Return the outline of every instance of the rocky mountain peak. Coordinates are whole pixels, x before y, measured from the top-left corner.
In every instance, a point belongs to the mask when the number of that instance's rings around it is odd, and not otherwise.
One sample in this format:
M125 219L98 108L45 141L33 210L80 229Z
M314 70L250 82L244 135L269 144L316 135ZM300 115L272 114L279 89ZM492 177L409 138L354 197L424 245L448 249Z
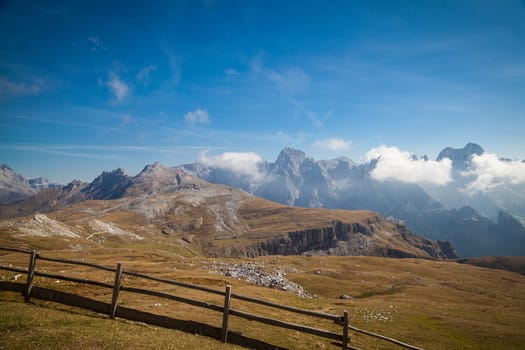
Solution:
M151 171L162 168L163 167L160 162L156 161L158 162L154 162L156 163L146 165L143 169L142 172L149 171Z
M8 165L2 164L0 172L0 204L4 204L13 202L24 199L32 195L36 192L30 185L27 179L23 176L19 174L12 169Z
M303 151L287 147L282 150L279 155L275 163L276 164L283 168L288 167L296 168L306 159L306 155Z
M91 182L86 188L82 190L89 198L98 199L112 199L121 197L125 191L132 183L130 177L126 175L123 169L119 168L110 172L105 171Z
M1 175L0 181L5 182L12 181L27 182L27 179L21 175L17 173L11 168L8 165L4 164L1 167L1 172L0 177Z
M81 189L85 186L87 185L87 184L77 179L75 179L69 183L63 188L66 193L69 192L77 191Z
M484 153L484 149L479 145L475 143L468 143L464 148L458 149L447 147L440 152L436 160L439 161L445 158L449 158L452 162L454 170L464 170L468 168L470 160L473 155L480 155Z
M358 165L349 158L345 157L338 157L333 159L327 160L320 160L316 162L320 165L320 166L326 170L332 170L334 169L343 167L348 169L354 166Z

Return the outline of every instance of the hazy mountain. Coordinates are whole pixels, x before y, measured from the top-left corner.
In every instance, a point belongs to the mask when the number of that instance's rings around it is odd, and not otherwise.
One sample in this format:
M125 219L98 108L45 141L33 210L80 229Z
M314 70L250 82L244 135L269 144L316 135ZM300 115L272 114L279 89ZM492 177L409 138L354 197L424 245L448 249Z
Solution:
M362 209L376 211L387 217L392 217L407 223L408 227L418 234L436 239L444 239L452 241L460 254L465 256L484 255L525 255L525 228L511 214L525 213L525 191L515 188L502 187L486 192L468 193L462 189L474 178L464 173L470 169L472 156L484 154L483 147L471 142L461 149L445 148L436 159L451 158L453 180L446 186L425 185L424 189L421 185L394 180L378 181L370 177L377 164L377 159L360 165L346 158L316 161L299 150L288 148L282 150L274 163L261 163L257 178L246 175L240 176L236 171L200 163L189 164L181 167L208 181L240 187L253 194L280 203L305 207L319 207L343 209ZM512 225L509 220L500 221L502 215L513 219Z
M0 204L6 204L16 202L30 197L39 191L48 188L53 188L59 185L55 183L51 183L46 177L41 177L33 179L29 179L17 173L7 165L3 164L0 168Z
M36 189L32 188L27 179L14 171L8 166L4 164L0 168L0 204L10 203L18 201L27 198L36 193Z
M482 147L474 143L470 143L461 149L455 149L448 147L442 150L436 159L438 161L444 158L451 158L453 166L452 176L454 181L444 186L423 185L426 192L449 209L458 208L465 206L469 206L473 208L478 212L494 221L497 221L499 213L502 210L511 214L525 224L525 184L500 184L484 191L471 192L465 190L467 184L474 180L474 175L468 173L472 166L472 157L475 155L481 155L485 153ZM499 159L508 162L508 159Z

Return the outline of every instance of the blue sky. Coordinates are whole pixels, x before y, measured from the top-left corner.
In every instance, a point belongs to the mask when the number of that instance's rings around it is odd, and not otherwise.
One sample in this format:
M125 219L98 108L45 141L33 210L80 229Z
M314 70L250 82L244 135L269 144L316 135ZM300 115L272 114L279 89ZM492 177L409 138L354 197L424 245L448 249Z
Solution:
M357 162L364 161L369 150L385 145L434 159L445 146L458 148L475 141L494 154L515 159L525 159L525 2L515 0L493 1L471 0L437 1L190 1L0 1L0 163L6 163L27 177L45 176L62 184L77 178L88 182L103 171L123 167L131 176L156 160L169 166L196 161L204 150L213 157L228 152L252 152L273 162L281 149L288 146L298 148L317 159L347 156Z

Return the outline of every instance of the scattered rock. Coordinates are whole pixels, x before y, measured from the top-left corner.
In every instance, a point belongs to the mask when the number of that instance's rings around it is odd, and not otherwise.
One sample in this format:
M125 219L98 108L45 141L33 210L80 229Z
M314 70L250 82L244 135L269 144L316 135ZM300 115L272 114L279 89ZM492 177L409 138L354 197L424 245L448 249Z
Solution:
M206 267L212 273L218 273L228 277L236 278L240 280L245 280L255 284L270 288L288 291L303 297L311 298L312 296L299 285L286 279L286 272L279 268L275 268L268 272L263 267L258 264L252 263L245 263L241 264L219 264Z

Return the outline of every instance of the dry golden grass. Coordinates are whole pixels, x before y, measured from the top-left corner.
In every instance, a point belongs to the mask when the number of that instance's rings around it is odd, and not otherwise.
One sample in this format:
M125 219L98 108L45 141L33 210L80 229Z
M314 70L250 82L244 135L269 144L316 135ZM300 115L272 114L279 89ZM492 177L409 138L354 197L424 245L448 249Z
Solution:
M340 314L345 309L349 310L352 325L389 336L428 349L522 349L525 342L525 276L514 273L443 261L408 259L401 260L369 257L266 257L253 260L243 259L212 259L200 257L186 258L176 253L158 249L143 249L138 247L101 248L81 256L69 251L49 251L42 254L57 257L83 259L112 267L119 261L123 262L125 269L196 284L208 286L221 290L228 284L233 285L233 292L308 309ZM278 267L286 270L289 279L300 284L317 297L309 299L301 298L287 292L264 288L209 272L211 265L220 262L236 263L248 261L264 264L268 269ZM335 345L322 339L232 317L230 329L276 345L292 349L338 349ZM184 319L189 319L220 327L222 314L161 299L122 292L120 301L124 306ZM233 308L339 332L341 328L333 323L251 304L234 299L232 303ZM179 287L164 285L128 276L123 281L124 285L149 288L221 305L223 297ZM40 278L36 278L36 285L71 291L108 303L111 298L111 290ZM56 263L38 261L37 267L43 271L68 274L112 283L112 273L77 266L66 267ZM351 332L353 345L365 349L400 349L392 344ZM26 268L27 255L0 252L0 261ZM82 334L83 344L93 348L115 348L110 341L106 346L92 345L98 337L96 326ZM27 310L20 297L16 303L1 294L0 304L3 310ZM29 321L19 320L17 328L20 336L30 338ZM138 332L134 326L119 321L119 332L134 334ZM61 312L66 308L57 304L46 304L46 310ZM0 270L1 278L12 278L13 273ZM9 327L4 319L0 332L10 332ZM135 348L159 348L148 343ZM354 298L346 300L338 299L343 293ZM73 310L67 314L76 316L84 311ZM186 349L188 344L180 344L171 348ZM211 344L203 347L218 348L219 342ZM58 327L54 324L41 326L44 333L47 327ZM150 328L142 326L140 332L148 333ZM151 329L152 335L156 332L176 332ZM84 322L84 318L78 317L78 323ZM10 311L10 319L16 312ZM107 323L115 322L103 319Z
M377 216L377 213L369 211L329 210L317 208L305 208L286 206L258 198L253 198L252 200L246 201L239 211L239 213L249 226L248 236L253 239L268 237L268 234L275 233L283 233L313 228L326 227L331 226L333 221L337 220L345 223L363 222L369 219Z
M148 325L119 319L112 320L89 311L67 307L55 303L51 303L34 300L31 304L20 303L20 296L14 293L1 292L0 298L0 348L12 350L38 349L42 350L69 349L175 349L217 349L232 350L244 348L230 344L224 344L214 339Z

